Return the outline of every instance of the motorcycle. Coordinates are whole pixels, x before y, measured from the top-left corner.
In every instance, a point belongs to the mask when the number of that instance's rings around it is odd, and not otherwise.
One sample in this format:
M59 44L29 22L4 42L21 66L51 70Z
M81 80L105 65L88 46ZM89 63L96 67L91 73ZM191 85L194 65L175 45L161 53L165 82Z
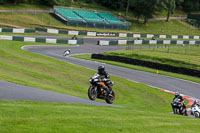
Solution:
M187 117L187 111L185 107L184 109L184 102L181 102L180 99L176 99L178 98L174 99L174 100L171 104L173 111L174 114L186 115Z
M193 105L195 106L191 107L191 115L193 115L197 118L200 118L200 109L198 105Z
M94 76L89 79L90 84L91 84L88 90L88 95L89 99L94 101L97 98L105 100L108 104L112 104L114 102L115 98L115 94L113 90L112 91L111 95L109 91L108 93L108 88L105 83L106 81L106 79L101 77L99 74L95 74ZM114 82L110 82L110 86L113 86L114 84Z

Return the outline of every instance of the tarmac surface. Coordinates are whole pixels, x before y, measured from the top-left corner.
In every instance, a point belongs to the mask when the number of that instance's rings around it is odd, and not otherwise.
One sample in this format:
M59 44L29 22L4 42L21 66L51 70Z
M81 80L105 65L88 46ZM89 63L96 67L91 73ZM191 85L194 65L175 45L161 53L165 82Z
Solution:
M160 89L174 91L178 91L183 94L189 96L196 98L199 98L200 92L200 84L189 81L184 80L166 76L145 72L130 69L111 65L105 63L106 71L113 75L117 76L133 81L145 84ZM66 56L68 57L63 56L63 52L68 49L71 49L71 55L89 53L101 53L107 51L112 51L124 49L126 48L123 46L101 46L97 45L96 41L101 39L97 38L83 38L85 42L85 45L75 46L60 46L56 45L50 46L45 45L41 46L25 46L21 49L42 55L50 57L70 63L85 67L93 70L97 70L97 67L102 63L75 58ZM107 103L96 102L86 99L71 96L54 92L29 87L15 84L3 81L0 81L0 99L11 100L27 100L40 101L53 102L76 103L101 106L113 106L120 107L116 105L105 104Z

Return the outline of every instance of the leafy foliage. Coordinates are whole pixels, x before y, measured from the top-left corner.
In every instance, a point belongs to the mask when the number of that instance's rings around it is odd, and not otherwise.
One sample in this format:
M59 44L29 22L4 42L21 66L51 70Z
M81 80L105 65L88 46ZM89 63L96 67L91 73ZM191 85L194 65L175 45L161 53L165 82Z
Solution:
M144 20L144 24L146 24L147 23L149 18L152 18L155 14L159 14L164 9L167 13L167 19L165 20L169 21L169 18L171 14L173 14L176 8L189 12L194 11L199 11L200 9L200 1L198 0L147 0L99 0L0 0L0 4L11 3L15 5L23 3L36 4L51 6L55 5L64 6L70 6L72 2L74 4L79 4L80 2L90 4L96 3L97 4L102 5L113 10L124 11L126 17L128 14L128 12L132 12L138 19L143 16Z

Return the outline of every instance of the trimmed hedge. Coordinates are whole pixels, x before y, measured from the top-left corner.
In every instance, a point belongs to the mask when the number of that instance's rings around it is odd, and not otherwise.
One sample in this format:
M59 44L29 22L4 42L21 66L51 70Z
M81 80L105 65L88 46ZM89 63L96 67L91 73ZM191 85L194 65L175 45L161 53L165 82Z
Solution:
M153 62L140 60L126 57L119 56L115 56L99 54L92 54L92 57L90 58L95 59L106 60L120 62L128 64L142 66L151 68L165 71L176 73L192 76L196 77L200 77L200 70L190 69L191 68L178 67L166 64L157 63Z

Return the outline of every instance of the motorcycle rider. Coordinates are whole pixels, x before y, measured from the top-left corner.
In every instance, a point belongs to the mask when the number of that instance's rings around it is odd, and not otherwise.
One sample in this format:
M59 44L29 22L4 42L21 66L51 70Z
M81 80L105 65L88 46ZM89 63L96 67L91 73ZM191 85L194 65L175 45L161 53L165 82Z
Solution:
M183 97L182 97L178 91L177 93L176 91L175 96L173 100L174 101L176 99L180 99L180 103L181 102L183 106L183 110L187 109L186 108L185 101Z
M185 100L184 99L180 94L181 93L177 92L176 91L175 96L173 100L174 101L176 99L180 99L181 102Z
M195 107L197 105L199 108L200 104L197 100L194 100L194 102L192 106L193 107Z
M106 84L107 88L108 93L109 91L109 96L112 96L111 80L109 75L105 70L105 66L101 65L99 66L98 67L98 73L103 80L104 78L103 82Z

